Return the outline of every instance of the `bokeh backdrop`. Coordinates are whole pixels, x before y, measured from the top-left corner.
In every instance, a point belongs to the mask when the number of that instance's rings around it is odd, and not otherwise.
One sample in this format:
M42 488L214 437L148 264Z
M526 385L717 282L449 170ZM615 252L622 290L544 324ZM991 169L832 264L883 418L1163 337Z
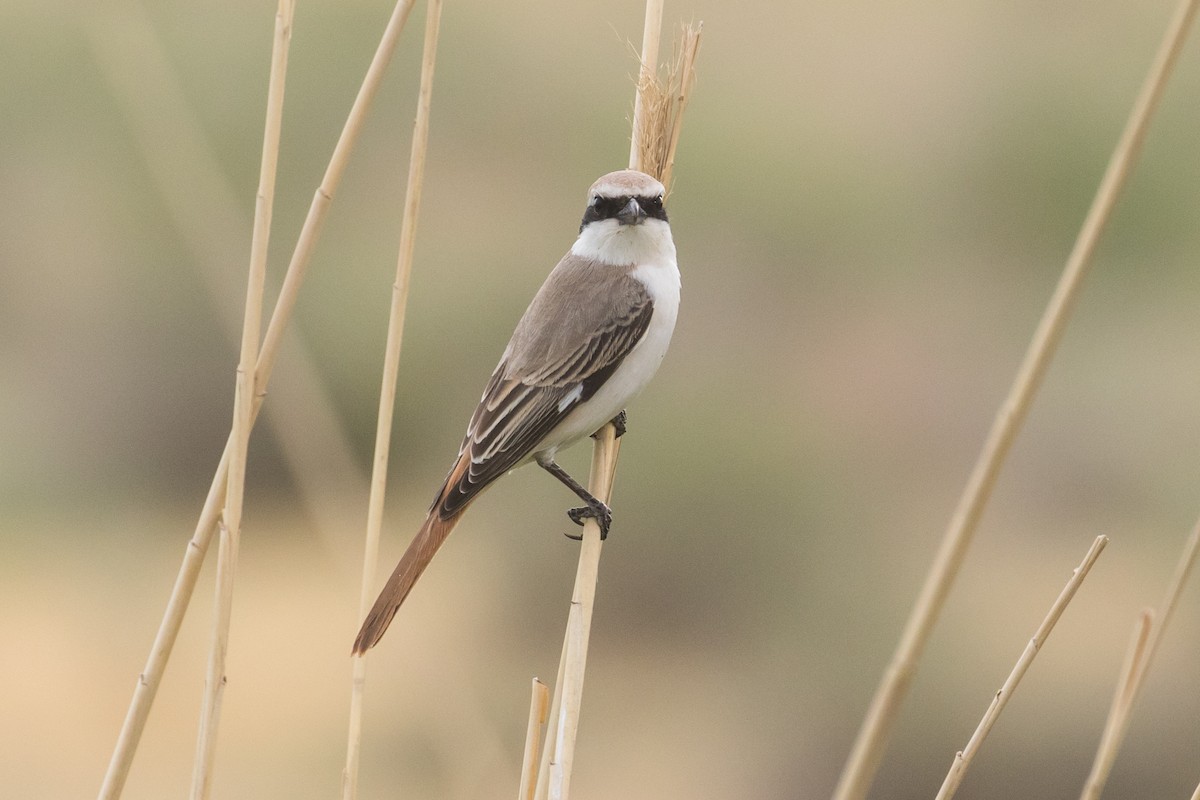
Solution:
M633 405L617 481L613 535L604 551L574 787L582 798L818 798L828 796L974 459L1055 282L1174 2L671 1L666 20L704 20L705 36L669 205L685 284L676 341L656 383ZM0 694L0 795L15 798L89 797L100 781L227 433L260 145L274 3L0 2ZM913 687L872 797L928 799L1094 535L1113 539L986 744L959 796L994 799L1075 797L1089 768L1133 621L1141 607L1157 604L1200 505L1200 41L1188 45L1042 392L1013 451ZM252 447L215 798L332 798L339 792L371 448L425 13L417 7L334 206ZM427 173L401 371L380 579L409 539L452 457L477 396L524 305L573 238L589 182L625 162L642 3L446 2ZM555 673L578 546L564 538L571 496L536 469L515 473L477 504L436 561L370 662L362 797L492 798L516 791L531 676ZM388 14L385 1L299 2L292 45L269 283L277 289L299 227ZM1187 798L1200 780L1200 589L1190 588L1167 636L1105 796ZM190 778L212 599L212 564L205 569L127 786L128 800L183 796ZM585 472L587 446L564 462Z

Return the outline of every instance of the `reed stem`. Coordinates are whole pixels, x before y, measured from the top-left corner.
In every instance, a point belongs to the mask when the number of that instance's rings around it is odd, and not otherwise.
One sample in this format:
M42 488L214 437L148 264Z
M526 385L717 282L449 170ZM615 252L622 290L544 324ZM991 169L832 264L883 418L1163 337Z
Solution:
M313 252L333 197L342 178L351 152L357 143L366 116L385 73L414 0L398 0L345 124L321 183L317 190L297 242L256 363L251 427L256 420L264 399L284 332L289 322ZM185 550L185 554L145 667L139 677L99 794L100 800L114 800L120 796L158 689L192 595L224 501L233 440L231 433L218 465L194 533Z
M543 727L549 718L550 708L550 693L548 687L535 677L532 682L532 694L525 742L521 776L518 793L518 800L534 800L537 787L538 769L538 754L541 744Z
M599 526L595 519L588 519L584 527L580 555L567 626L565 656L560 694L560 709L554 733L554 757L549 763L549 799L554 800L567 800L572 775L592 617L602 543ZM608 424L601 429L594 448L589 490L604 503L610 503L620 442L612 425Z
M1025 419L1063 333L1099 239L1140 151L1150 122L1178 56L1191 19L1200 0L1183 0L1167 31L1133 107L1057 285L1008 394L1000 408L956 508L892 659L874 696L833 796L835 800L861 800L865 798L883 757L884 751L928 640L963 561L1005 459Z
M389 320L378 412L371 489L369 498L359 610L359 620L365 616L372 600L382 523L399 364L418 216L423 187L428 140L433 81L442 4L442 0L428 0L420 84L401 229L395 282L392 287ZM354 800L357 796L366 672L366 653L352 659L352 675L349 730L342 788L344 800Z
M935 800L951 800L965 776L967 769L1014 692L1067 606L1073 598L1095 562L1109 541L1106 536L1098 536L1055 601L1001 688L994 696L980 723L963 750L958 752Z
M1148 671L1166 628L1176 608L1184 586L1200 554L1200 521L1198 521L1186 542L1158 611L1144 610L1136 623L1134 636L1123 667L1093 764L1081 796L1082 800L1097 800L1101 794L1128 728L1134 704L1144 684Z
M573 765L601 547L599 527L590 519L584 530L576 579L551 713L554 724L553 734L548 736L541 760L536 797L540 800L567 800ZM681 49L671 65L665 87L657 78L663 0L648 0L631 139L630 168L644 171L659 179L669 189L670 176L682 118L694 79L694 66L699 44L699 30L686 29ZM610 423L595 436L589 491L605 503L609 502L621 443Z
M206 800L210 793L220 712L227 680L225 670L244 496L245 473L254 396L254 373L259 347L267 256L273 207L286 74L294 8L293 0L278 0L259 183L257 191L240 353L236 377L234 412L230 437L230 456L219 541L214 621L200 721L191 795L194 800Z

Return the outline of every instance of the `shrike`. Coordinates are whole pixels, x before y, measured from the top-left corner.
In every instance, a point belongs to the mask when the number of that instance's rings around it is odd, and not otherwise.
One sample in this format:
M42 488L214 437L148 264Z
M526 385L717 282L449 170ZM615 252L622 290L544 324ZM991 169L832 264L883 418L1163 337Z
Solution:
M566 485L586 504L567 513L577 524L594 517L606 537L612 512L555 462L556 451L592 434L611 420L622 430L624 407L651 379L665 355L676 321L681 286L675 250L664 205L664 185L650 176L632 169L605 174L591 186L577 240L549 275L520 320L472 416L457 457L424 522L368 614L354 644L353 653L360 654L377 644L411 589L469 505L492 481L532 460Z

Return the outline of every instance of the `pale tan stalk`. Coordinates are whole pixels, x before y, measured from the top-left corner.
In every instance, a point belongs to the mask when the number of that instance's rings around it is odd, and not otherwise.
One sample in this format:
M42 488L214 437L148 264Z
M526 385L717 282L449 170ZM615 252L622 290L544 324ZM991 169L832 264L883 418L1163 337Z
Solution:
M140 1L106 3L103 17L87 26L88 41L99 69L119 105L159 198L188 256L182 262L196 271L210 295L226 336L237 346L241 336L243 300L236 285L243 251L229 232L240 230L245 221L239 198L213 148L152 23ZM351 511L350 500L367 495L367 483L305 342L290 331L285 347L289 350L289 369L274 378L273 391L288 400L264 418L280 448L305 508L337 569L358 572L358 559L348 559L342 539L334 534Z
M1179 53L1190 20L1199 0L1183 0L1169 27L1115 149L1055 291L1033 337L1010 391L997 415L952 518L896 650L873 699L833 795L836 800L861 800L866 796L881 761L888 740L926 644L964 558L1007 453L1023 423L1064 330L1101 233L1140 150L1151 118Z
M547 686L535 677L532 681L532 694L525 742L521 776L518 793L518 800L533 800L537 786L539 750L541 746L542 730L549 717L550 694Z
M1128 728L1133 706L1144 684L1147 673L1167 625L1173 615L1183 589L1200 553L1200 520L1188 538L1157 612L1144 611L1138 623L1134 639L1139 645L1131 648L1122 671L1093 765L1081 796L1085 800L1094 800L1100 796Z
M555 726L552 735L548 735L540 767L536 799L541 800L564 800L568 799L578 727L592 614L601 550L599 526L589 519L584 530L576 578L551 716ZM630 168L642 170L662 181L669 188L670 164L665 155L649 161L648 153L659 151L673 155L682 113L694 79L695 56L698 51L699 32L687 29L684 42L669 70L666 89L656 78L662 15L662 0L648 0L640 70L631 139ZM602 502L609 503L621 443L610 423L595 437L589 491ZM655 98L667 98L665 113L660 102L652 108Z
M193 800L206 800L210 795L220 714L227 678L225 670L244 496L245 473L254 394L254 374L259 348L267 257L273 208L286 75L294 9L293 0L279 0L276 15L259 181L256 199L239 361L236 372L234 409L229 446L230 455L218 551L214 620L200 721L191 793Z
M206 800L210 796L215 758L218 725L227 681L224 666L228 650L228 633L231 621L233 583L240 544L239 538L222 519L219 525L216 586L216 594L208 666L207 666L190 796L194 800ZM228 474L233 475L232 462L238 458L231 438L231 467ZM227 481L226 502L228 506L229 489Z
M398 0L348 117L321 184L317 191L301 231L256 364L254 399L251 420L255 420L261 408L283 335L295 306L297 295L325 218L371 104L380 84L414 0ZM103 800L119 797L194 588L224 500L231 450L232 436L224 450L193 536L189 543L144 670L140 675L99 796Z
M428 143L433 80L442 5L441 0L428 0L420 85L411 151L395 281L392 287L390 312L377 419L377 429L365 541L359 611L360 620L366 615L373 597L384 506L392 427L403 332ZM353 800L357 795L359 767L361 752L363 707L366 675L366 653L352 659L352 685L347 753L342 785L344 800Z
M535 800L567 800L572 772L592 611L602 543L596 521L588 519L583 529L577 573L554 693L551 717L555 724L547 739L540 765ZM646 125L644 87L653 83L657 65L664 0L647 0L640 63L631 133L630 169L641 168L642 141ZM588 491L603 502L609 503L620 445L613 426L607 423L595 437Z
M1159 646L1166 627L1174 613L1185 585L1200 555L1200 521L1198 521L1186 541L1182 552L1171 579L1157 610L1158 621L1152 630L1150 641L1145 660L1137 676L1139 688L1151 661Z
M568 619L559 712L554 731L554 757L549 762L549 800L568 800L590 635L590 630L602 543L599 526L594 519L589 519L583 530L580 555ZM588 490L603 502L610 504L619 446L613 426L609 424L602 428L596 439Z
M1119 676L1110 710L1091 772L1085 783L1081 797L1090 800L1099 798L1123 736L1123 723L1128 717L1128 710L1132 702L1137 673L1145 656L1153 623L1154 613L1152 609L1144 609L1138 616Z
M999 691L995 695L977 728L964 749L958 752L935 800L948 800L954 796L971 762L1047 638L1109 540L1104 536L1098 536L1051 607L1048 613L1022 653L1013 669Z
M557 736L549 735L545 738L542 754L538 764L538 779L535 800L547 800L549 788L550 764L556 759L556 750ZM564 636L548 720L559 720L562 696L562 689L567 661L568 648L570 643L570 636ZM593 463L599 453L595 447L593 453Z
M1191 797L1191 800L1200 800L1200 786L1199 784Z
M657 72L661 34L662 20L665 0L646 0L643 39L640 58L640 66L637 84L638 90L635 96L634 113L633 117L629 165L631 169L637 169L640 162L640 149L639 134L644 128L643 120L645 108L645 101L641 87L647 80L653 80Z

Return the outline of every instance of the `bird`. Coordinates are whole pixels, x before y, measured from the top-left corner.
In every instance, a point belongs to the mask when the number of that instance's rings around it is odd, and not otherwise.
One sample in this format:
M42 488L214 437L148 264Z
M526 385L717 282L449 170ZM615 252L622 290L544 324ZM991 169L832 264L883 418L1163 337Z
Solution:
M585 504L567 513L578 524L595 517L604 538L611 524L611 510L554 461L559 450L595 433L610 421L623 433L626 404L648 384L665 356L677 319L681 283L675 247L664 203L665 185L644 172L628 169L606 173L591 185L577 238L548 276L517 325L471 417L458 454L419 529L367 615L352 647L358 657L379 642L404 600L471 503L498 478L525 464L536 463L572 490Z

